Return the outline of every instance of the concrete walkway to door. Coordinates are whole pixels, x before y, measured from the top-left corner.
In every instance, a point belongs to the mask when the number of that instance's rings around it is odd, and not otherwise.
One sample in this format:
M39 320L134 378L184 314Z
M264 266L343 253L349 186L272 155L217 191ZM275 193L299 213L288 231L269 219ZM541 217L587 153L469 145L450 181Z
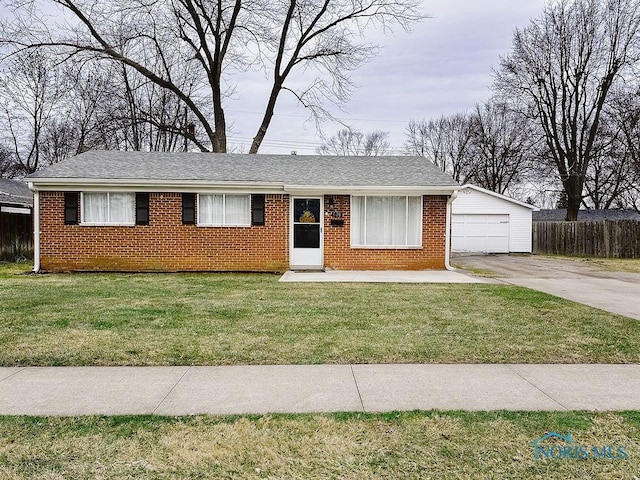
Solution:
M456 255L451 263L464 269L494 272L497 280L506 283L526 287L634 319L640 320L640 274L603 270L591 262L579 259L567 259L534 255L478 254L474 255Z
M458 271L436 270L410 271L347 271L329 270L327 271L288 271L281 277L280 282L351 282L374 283L497 283L492 279L473 276Z

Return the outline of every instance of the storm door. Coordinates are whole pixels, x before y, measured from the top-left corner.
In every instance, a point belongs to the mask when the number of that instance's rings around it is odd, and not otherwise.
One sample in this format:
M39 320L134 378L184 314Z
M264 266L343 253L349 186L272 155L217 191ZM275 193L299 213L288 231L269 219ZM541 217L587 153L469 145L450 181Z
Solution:
M293 197L291 203L291 243L290 264L292 269L321 269L323 266L323 219L322 198L309 198Z

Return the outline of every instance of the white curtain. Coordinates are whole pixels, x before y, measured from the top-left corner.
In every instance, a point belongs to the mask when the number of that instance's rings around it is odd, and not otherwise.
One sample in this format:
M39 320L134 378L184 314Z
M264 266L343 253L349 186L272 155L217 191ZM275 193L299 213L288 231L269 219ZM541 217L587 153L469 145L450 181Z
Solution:
M104 224L108 222L108 195L105 193L83 193L83 221L87 223L100 223Z
M198 223L202 225L250 225L250 196L246 195L199 195Z
M126 224L135 223L135 201L134 194L124 193L109 193L109 223Z
M83 193L83 222L97 224L135 224L135 201L134 194L128 193Z
M351 237L351 244L357 246L365 245L365 238L364 236L365 232L364 228L365 222L365 197L359 196L351 196L351 219L350 223Z
M250 225L250 196L241 195L225 195L225 225Z
M223 222L223 203L224 199L223 195L199 195L198 212L199 219L197 223L205 225L221 225Z
M391 196L375 196L361 197L353 196L352 201L351 224L351 236L352 244L358 246L419 246L421 242L422 223L421 218L421 197Z
M408 213L407 236L408 245L413 245L417 246L422 245L422 197L408 197Z

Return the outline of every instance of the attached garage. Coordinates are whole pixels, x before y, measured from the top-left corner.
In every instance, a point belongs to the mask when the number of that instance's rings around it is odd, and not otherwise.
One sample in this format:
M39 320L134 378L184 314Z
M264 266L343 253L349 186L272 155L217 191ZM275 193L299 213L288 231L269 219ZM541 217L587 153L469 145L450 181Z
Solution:
M537 207L527 204L473 185L466 184L462 187L452 206L452 229L451 233L452 251L457 252L509 253L514 252L531 253L531 241L532 211L538 211Z

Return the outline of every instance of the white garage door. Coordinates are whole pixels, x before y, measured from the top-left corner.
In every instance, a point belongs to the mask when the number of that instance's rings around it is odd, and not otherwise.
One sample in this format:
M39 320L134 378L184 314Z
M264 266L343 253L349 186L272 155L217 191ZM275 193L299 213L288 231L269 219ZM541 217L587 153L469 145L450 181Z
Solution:
M452 251L457 252L472 252L505 253L509 253L509 215L487 214L488 215L474 214L454 214L452 217Z

